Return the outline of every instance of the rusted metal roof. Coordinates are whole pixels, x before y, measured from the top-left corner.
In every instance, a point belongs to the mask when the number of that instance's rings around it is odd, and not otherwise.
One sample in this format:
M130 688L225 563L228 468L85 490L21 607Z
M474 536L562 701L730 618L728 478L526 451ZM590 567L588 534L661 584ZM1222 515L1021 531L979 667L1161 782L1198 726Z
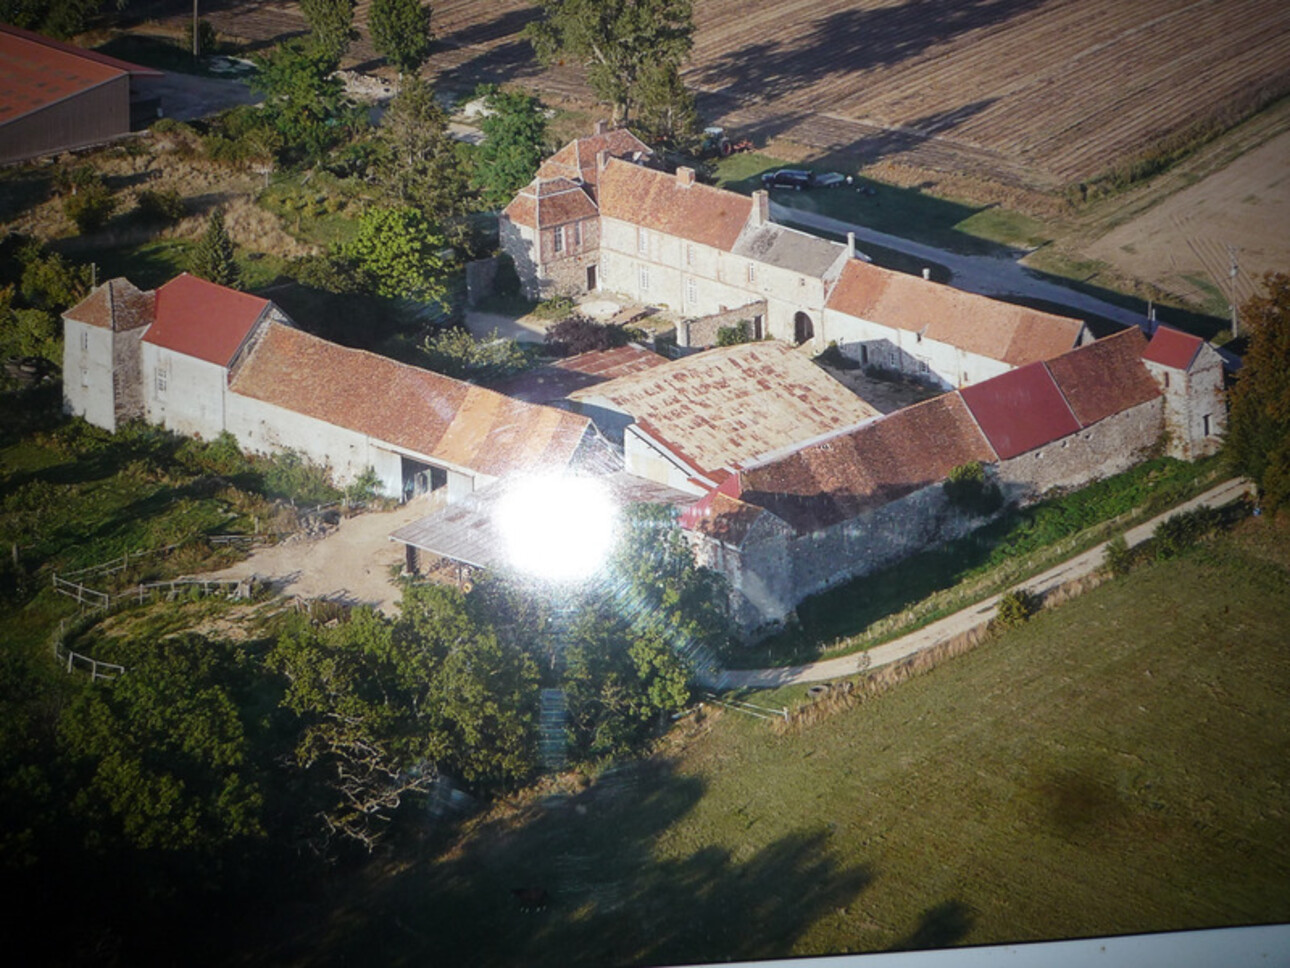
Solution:
M651 351L632 345L605 350L592 351L563 359L519 374L492 387L499 392L511 397L533 403L548 403L565 398L575 391L668 363L668 359Z
M733 248L750 217L753 200L746 196L694 182L686 183L674 175L622 161L611 159L601 175L598 198L601 214L642 227L727 251Z
M958 391L1001 460L1007 460L1078 431L1080 424L1049 371L1042 363L1033 363Z
M141 76L162 76L162 72L132 64L12 26L0 24L0 125L126 74Z
M642 429L698 471L709 474L818 435L854 425L875 416L878 412L800 353L782 343L766 341L710 350L570 394L570 399L592 405L602 404L631 415Z
M152 324L155 311L155 291L141 291L123 276L108 281L95 288L86 298L63 314L65 318L90 325L120 331L126 331Z
M1185 371L1191 366L1204 343L1200 338L1163 325L1157 328L1142 356L1144 360L1168 367Z
M1048 369L1081 426L1086 426L1160 396L1160 388L1140 361L1147 342L1140 330L1135 327L1104 338L1047 362Z
M146 342L226 367L252 329L271 305L268 300L212 283L184 272L156 290L155 321L143 338Z
M1022 307L880 267L858 259L848 260L826 302L827 308L876 323L916 333L975 354L1017 366L1054 357L1077 346L1084 332L1084 324L1079 320Z
M277 323L270 323L262 339L231 381L232 391L354 431L428 458L496 477L511 471L567 466L585 438L594 433L587 417L513 400L492 391L364 351L344 347Z

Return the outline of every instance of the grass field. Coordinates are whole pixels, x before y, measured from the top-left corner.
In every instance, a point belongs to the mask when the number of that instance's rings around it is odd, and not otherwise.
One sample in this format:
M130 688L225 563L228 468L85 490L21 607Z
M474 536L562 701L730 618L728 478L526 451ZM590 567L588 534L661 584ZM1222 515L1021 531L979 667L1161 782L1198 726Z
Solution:
M318 904L262 960L437 962L488 966L653 964L1092 935L1290 920L1290 708L1284 701L1290 686L1290 521L1260 518L1182 558L1150 566L1100 588L867 703L801 730L779 733L765 723L724 713L681 725L653 760L607 773L580 794L502 805L444 852L415 863L373 865L370 880L348 880L331 902ZM546 912L520 915L509 891L539 885L552 896Z

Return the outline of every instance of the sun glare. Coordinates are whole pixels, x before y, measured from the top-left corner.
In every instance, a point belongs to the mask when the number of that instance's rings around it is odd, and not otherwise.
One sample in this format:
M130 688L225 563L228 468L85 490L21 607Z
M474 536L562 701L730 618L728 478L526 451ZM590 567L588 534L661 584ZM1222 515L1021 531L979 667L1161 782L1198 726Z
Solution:
M498 507L496 521L510 561L517 568L543 579L558 581L578 581L588 577L604 564L613 542L618 510L607 488L600 482L591 478L548 474L520 478L510 484Z

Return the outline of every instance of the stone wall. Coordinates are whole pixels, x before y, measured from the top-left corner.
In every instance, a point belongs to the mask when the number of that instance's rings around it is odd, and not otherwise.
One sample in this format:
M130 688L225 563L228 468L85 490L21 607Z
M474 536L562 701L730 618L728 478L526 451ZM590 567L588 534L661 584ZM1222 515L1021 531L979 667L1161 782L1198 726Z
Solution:
M677 346L684 348L702 349L715 346L720 328L736 326L742 320L748 320L751 339L761 339L764 335L767 304L763 299L736 308L702 317L681 320L677 325Z
M145 328L141 327L112 334L112 393L114 404L116 427L126 421L144 418L145 412L141 346Z
M1168 454L1182 459L1196 459L1216 452L1221 445L1221 437L1226 432L1227 410L1222 359L1212 347L1204 345L1189 371L1183 371L1146 361L1146 365L1164 392L1164 422L1168 440Z

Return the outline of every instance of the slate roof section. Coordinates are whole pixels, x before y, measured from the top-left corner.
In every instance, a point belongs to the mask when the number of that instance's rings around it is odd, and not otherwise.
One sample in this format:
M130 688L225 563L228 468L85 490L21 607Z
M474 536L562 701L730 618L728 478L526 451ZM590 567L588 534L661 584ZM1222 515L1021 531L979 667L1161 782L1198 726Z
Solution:
M792 526L799 533L806 533L848 519L945 479L953 467L972 461L993 462L996 456L959 396L951 392L767 461L751 465L739 472L737 489L740 500L766 509Z
M1190 368L1204 343L1202 339L1166 326L1158 326L1142 357L1146 361L1172 368L1185 371Z
M1138 328L1134 327L1100 340L1047 362L1046 366L1081 426L1085 427L1158 397L1161 389L1140 361L1147 341Z
M0 24L0 124L11 121L124 75L161 77L162 72L132 64L12 26Z
M354 431L443 463L497 477L511 471L567 466L591 429L590 421L579 415L509 399L498 393L364 351L344 347L281 324L271 322L261 340L234 376L230 387L235 392Z
M155 321L143 338L146 342L222 366L227 366L254 327L271 305L268 300L212 283L184 272L156 290Z
M583 219L596 217L598 213L596 206L582 189L566 178L559 178L547 181L534 181L524 188L502 211L512 222L531 228L556 226Z
M685 185L677 176L617 160L610 160L601 176L599 193L601 215L726 251L732 251L751 215L753 200L749 197L696 182Z
M597 157L600 151L608 151L610 157L638 163L653 158L653 151L629 131L620 128L577 139L568 144L542 163L537 172L537 179L563 178L577 180L591 186L596 186L598 182Z
M1000 459L1007 460L1078 431L1082 427L1044 363L1033 363L958 391Z
M86 298L63 314L65 318L90 325L120 332L132 330L153 323L155 309L155 291L141 291L123 276L108 281L95 288Z
M697 469L709 474L819 434L852 426L877 415L877 411L801 354L783 343L766 341L710 350L570 394L570 399L593 405L606 405L631 415L639 427Z
M493 386L499 393L532 403L548 403L565 398L575 391L666 364L670 360L651 351L631 345L605 350L593 351L562 359L550 364L526 371Z
M854 259L848 260L826 302L826 308L891 327L921 334L925 337L985 357L1016 366L1053 358L1076 347L1086 329L1081 321L995 300Z
M741 235L733 249L733 254L817 278L824 276L846 251L844 245L773 223L769 223L754 227L750 226Z

